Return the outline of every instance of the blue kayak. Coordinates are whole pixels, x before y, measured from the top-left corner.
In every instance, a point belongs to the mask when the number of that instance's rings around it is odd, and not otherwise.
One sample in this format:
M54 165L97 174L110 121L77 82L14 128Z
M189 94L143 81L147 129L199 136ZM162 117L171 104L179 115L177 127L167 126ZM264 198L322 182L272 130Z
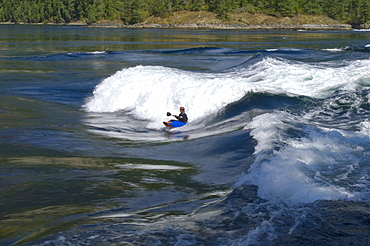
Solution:
M174 128L181 127L187 124L185 123L180 121L174 120L170 120L172 121L164 122L163 123L164 125L170 128Z

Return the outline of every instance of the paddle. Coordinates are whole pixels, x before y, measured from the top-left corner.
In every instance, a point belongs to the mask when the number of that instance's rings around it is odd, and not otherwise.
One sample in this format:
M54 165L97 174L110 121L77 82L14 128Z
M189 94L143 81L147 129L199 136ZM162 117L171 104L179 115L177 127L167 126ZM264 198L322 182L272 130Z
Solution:
M172 114L169 112L167 112L167 116L171 116Z

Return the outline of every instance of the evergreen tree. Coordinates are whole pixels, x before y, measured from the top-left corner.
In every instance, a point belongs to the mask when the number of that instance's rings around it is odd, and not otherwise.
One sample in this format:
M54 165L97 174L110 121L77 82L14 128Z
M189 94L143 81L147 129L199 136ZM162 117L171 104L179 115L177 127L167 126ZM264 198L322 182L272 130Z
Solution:
M87 18L88 16L88 12L89 8L93 2L92 0L75 0L74 17L75 20L82 20Z
M341 1L343 0L326 0L324 4L324 13L328 15L329 17L339 21L346 21L349 19L348 16L349 12L348 11L348 1L350 0Z
M272 15L289 16L293 16L297 14L326 15L336 20L357 26L370 21L370 0L0 0L0 21L5 22L7 21L33 23L45 22L64 23L79 20L88 20L89 23L104 19L117 20L122 20L126 23L132 24L143 21L147 17L151 15L165 17L176 11L185 10L194 11L205 10L213 12L223 19L228 19L230 12L236 10L242 12L263 13Z
M359 23L363 24L370 21L370 1L366 0L362 0L360 4L359 17Z
M231 0L207 0L206 2L209 6L209 10L216 13L219 16L223 19L228 19L229 17L229 13L233 8L233 1Z
M123 13L122 20L127 24L133 24L138 23L142 21L149 16L149 13L148 6L145 0L126 0L124 3Z
M279 13L283 16L285 17L288 16L290 17L296 15L297 13L298 8L296 2L297 4L296 0L276 0L274 6L275 4L275 11Z
M168 0L147 0L148 2L148 7L150 14L156 16L165 17L169 16L171 7L170 1Z
M370 4L368 0L350 0L349 3L349 22L353 27L357 28L362 24L366 23L370 18L369 19L370 14L369 10L370 8Z
M203 11L208 10L208 5L206 4L204 0L191 0L191 5L190 10L195 11Z
M302 14L315 15L323 15L323 1L326 1L324 0L300 0L298 3L300 11L298 11Z

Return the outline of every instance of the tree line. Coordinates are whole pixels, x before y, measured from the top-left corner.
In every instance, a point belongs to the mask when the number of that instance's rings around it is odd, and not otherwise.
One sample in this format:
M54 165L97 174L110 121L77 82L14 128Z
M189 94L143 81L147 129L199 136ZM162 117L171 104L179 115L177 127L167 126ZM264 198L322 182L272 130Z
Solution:
M281 17L291 17L299 14L312 15L325 15L340 22L350 24L355 27L370 21L370 0L0 0L0 22L33 23L66 23L83 20L89 23L93 23L100 20L121 20L126 24L133 24L138 23L150 16L156 16L165 17L174 12L183 10L192 11L210 11L216 13L221 19L227 19L230 13L235 12L261 13Z

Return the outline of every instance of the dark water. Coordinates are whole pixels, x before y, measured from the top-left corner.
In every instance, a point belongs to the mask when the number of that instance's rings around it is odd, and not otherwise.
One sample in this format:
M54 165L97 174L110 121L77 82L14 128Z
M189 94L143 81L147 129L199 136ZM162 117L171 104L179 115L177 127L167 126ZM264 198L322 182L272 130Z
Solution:
M0 245L356 245L368 245L370 241L370 209L369 205L370 171L370 95L370 32L361 30L334 32L276 31L137 29L96 29L83 27L4 25L0 27L0 169ZM190 121L184 128L167 132L161 122L167 119L166 112L178 113L179 106L185 106Z

